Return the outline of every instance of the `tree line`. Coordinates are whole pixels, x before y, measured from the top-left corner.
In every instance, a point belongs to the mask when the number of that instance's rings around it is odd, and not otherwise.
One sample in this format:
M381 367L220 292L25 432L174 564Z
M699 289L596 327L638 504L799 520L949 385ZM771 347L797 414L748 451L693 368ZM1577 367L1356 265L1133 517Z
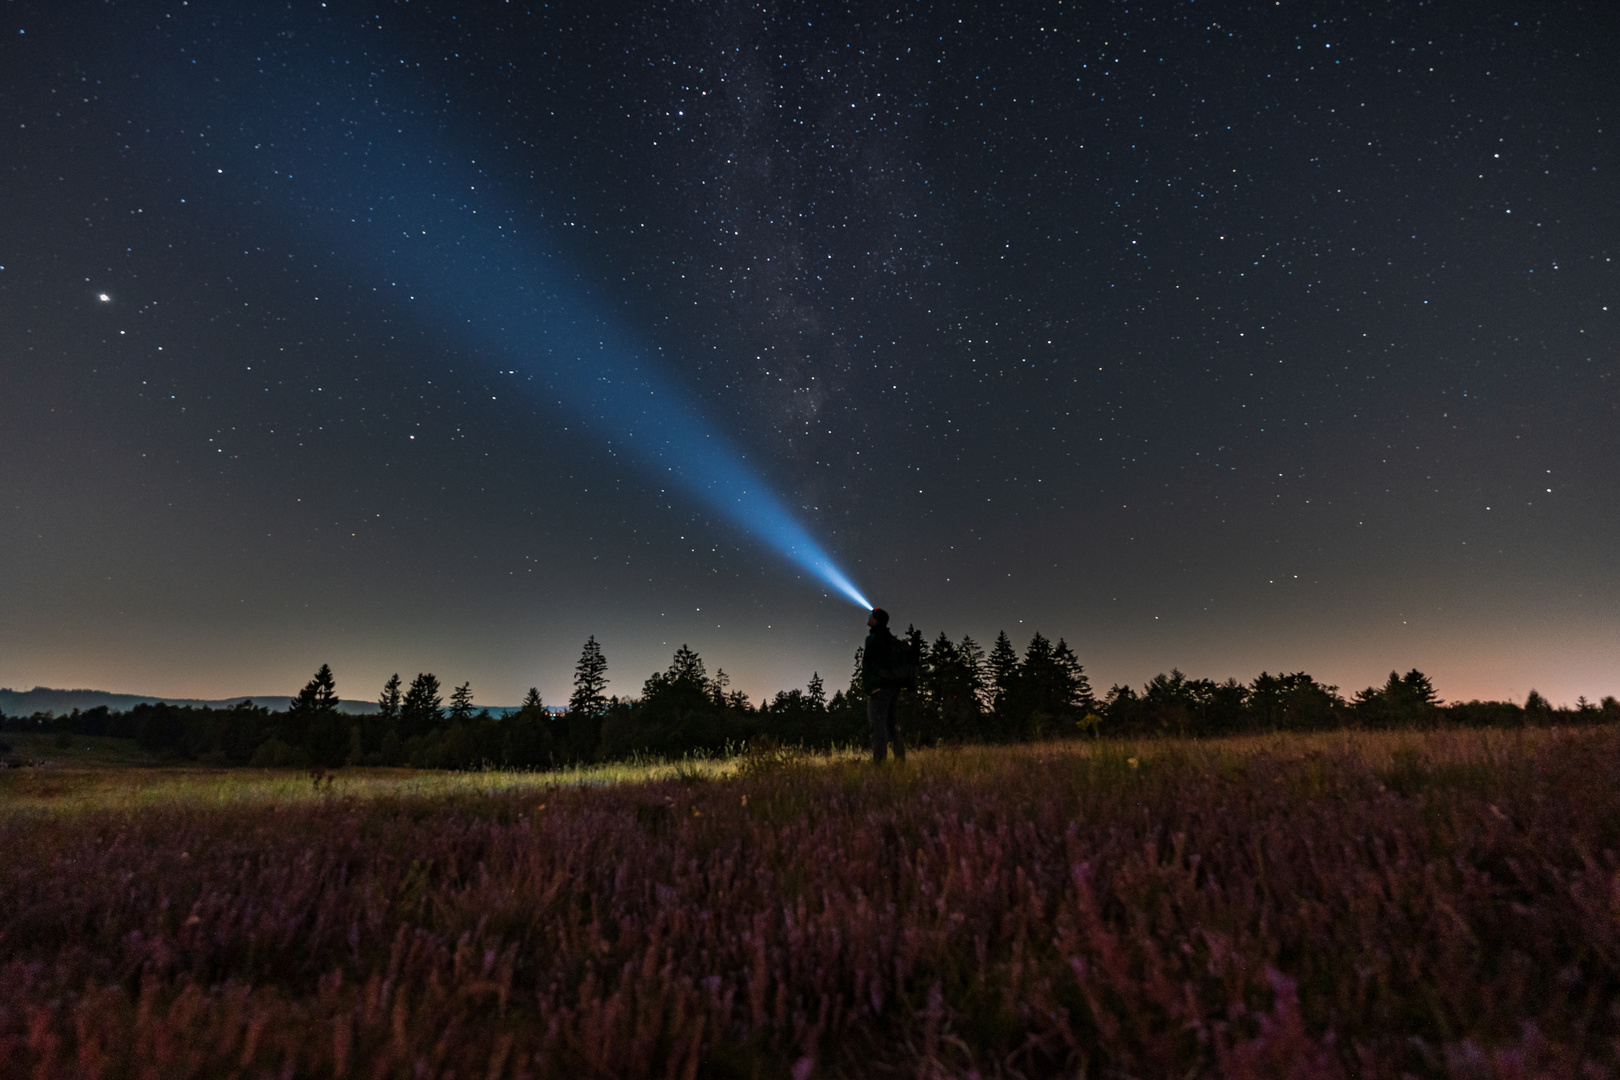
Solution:
M436 675L420 672L407 686L396 673L381 687L373 713L340 713L335 676L325 663L282 711L244 703L226 709L146 703L122 712L100 707L63 716L0 717L0 730L130 738L151 752L207 764L271 767L411 766L421 768L548 768L630 757L722 753L762 739L814 749L865 743L868 734L859 649L848 684L829 693L818 671L804 688L783 691L756 705L683 643L666 669L647 676L637 695L611 695L607 659L593 635L582 648L566 709L549 710L533 687L519 710L502 716L475 707L470 682L451 689L447 699ZM1616 698L1556 709L1534 690L1524 702L1442 703L1429 678L1415 668L1347 698L1305 673L1261 675L1247 683L1188 677L1176 669L1141 686L1113 685L1099 697L1068 643L1035 633L1020 654L1003 631L987 651L968 635L955 642L942 632L931 642L912 626L900 640L917 661L918 687L901 695L901 726L910 745L1095 737L1200 737L1352 727L1419 728L1450 724L1473 727L1620 721Z

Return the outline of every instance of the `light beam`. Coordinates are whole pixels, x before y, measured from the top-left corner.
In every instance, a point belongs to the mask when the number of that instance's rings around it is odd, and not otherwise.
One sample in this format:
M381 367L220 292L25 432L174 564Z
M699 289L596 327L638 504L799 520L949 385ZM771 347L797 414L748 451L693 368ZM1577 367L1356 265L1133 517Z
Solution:
M359 99L327 71L241 74L242 68L219 66L210 74L225 79L170 107L208 101L230 112L232 123L216 125L215 152L232 156L231 181L252 186L259 205L280 208L276 220L293 219L363 279L386 282L408 312L500 356L503 370L518 368L542 377L550 398L646 471L678 488L856 605L872 606L730 439L703 416L696 403L651 360L648 339L625 327L517 211L518 200L502 200L476 156L423 129L420 110L387 99L387 80L378 76Z

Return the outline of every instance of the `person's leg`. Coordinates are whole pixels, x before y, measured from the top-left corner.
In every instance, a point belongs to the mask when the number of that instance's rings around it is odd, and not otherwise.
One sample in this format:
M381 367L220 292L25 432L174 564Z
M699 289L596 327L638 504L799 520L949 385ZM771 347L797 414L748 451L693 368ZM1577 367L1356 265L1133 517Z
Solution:
M891 691L887 715L887 728L888 740L892 745L895 759L901 762L905 761L905 749L900 728L898 707L899 697L899 691Z
M889 703L893 694L886 690L880 690L867 697L867 709L874 764L880 764L886 759L889 723Z

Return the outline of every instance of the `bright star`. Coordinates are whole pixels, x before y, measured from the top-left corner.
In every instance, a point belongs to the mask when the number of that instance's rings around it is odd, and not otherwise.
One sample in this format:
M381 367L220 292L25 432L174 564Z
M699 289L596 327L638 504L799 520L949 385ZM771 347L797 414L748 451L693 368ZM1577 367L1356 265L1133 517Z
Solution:
M99 300L103 302L110 302L110 296L104 292L99 295Z

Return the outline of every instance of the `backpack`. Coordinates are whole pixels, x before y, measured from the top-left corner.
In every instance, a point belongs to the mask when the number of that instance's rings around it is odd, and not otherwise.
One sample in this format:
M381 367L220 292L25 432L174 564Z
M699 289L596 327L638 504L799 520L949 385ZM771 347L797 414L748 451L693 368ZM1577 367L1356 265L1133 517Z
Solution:
M885 672L885 682L894 688L917 689L920 664L919 650L916 644L905 639L894 637L890 648L889 664Z

